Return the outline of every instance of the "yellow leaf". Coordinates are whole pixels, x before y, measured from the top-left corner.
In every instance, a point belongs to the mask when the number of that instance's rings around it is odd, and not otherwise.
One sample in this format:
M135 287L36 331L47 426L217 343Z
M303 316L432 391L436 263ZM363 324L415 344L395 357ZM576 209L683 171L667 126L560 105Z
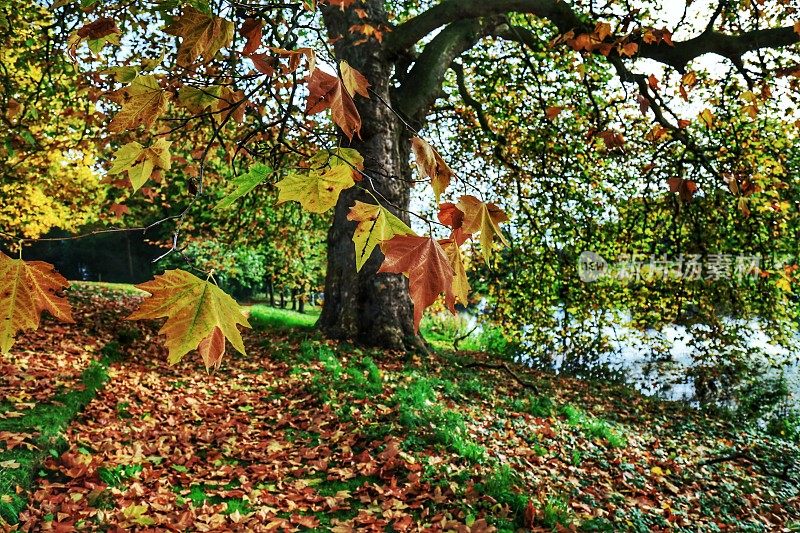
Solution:
M658 476L663 476L664 474L663 470L658 466L655 466L651 468L651 473Z
M185 6L183 15L166 28L167 33L181 37L182 41L178 49L177 62L179 66L187 67L193 64L198 57L202 56L205 62L209 62L220 49L229 45L234 37L234 26L232 22L219 17L208 15L189 6Z
M155 167L167 170L171 169L171 157L170 150L171 142L163 138L159 138L152 146L145 148L139 143L134 141L123 146L115 153L116 158L113 166L108 172L112 175L127 171L134 192L140 188L150 177Z
M0 352L7 354L14 342L14 335L19 331L39 329L40 313L45 310L58 319L65 322L73 322L70 305L65 298L58 296L57 292L69 286L68 281L55 271L53 266L47 263L38 261L26 262L20 259L12 259L0 252Z
M341 77L343 85L350 96L354 97L356 92L366 98L369 98L368 88L370 85L366 78L357 70L352 67L345 61L341 61L340 64Z
M396 235L416 235L404 222L382 206L356 201L347 216L348 220L359 222L352 237L355 247L356 268L358 272L370 257L376 245L390 239Z
M714 121L715 117L710 110L706 108L699 115L699 120L707 126L705 127L712 128L714 125Z
M0 461L0 468L9 469L17 469L22 465L14 460L6 460L4 461Z
M108 127L110 131L115 132L134 129L140 125L150 128L157 118L161 116L166 110L171 94L160 87L157 79L154 75L136 76L129 86L107 94L111 100L122 105L121 109L113 118Z
M222 88L218 86L214 86L202 88L197 88L186 85L181 88L178 92L178 102L193 114L197 114L201 113L206 109L211 106L218 103L221 98Z
M306 175L291 173L276 184L279 190L278 204L292 200L297 201L307 210L314 213L322 213L335 206L342 191L354 185L354 176L359 175L357 171L363 168L363 159L358 152L352 149L339 149L331 155L321 152L313 157L311 163L312 170Z
M202 280L184 270L170 270L150 281L136 286L152 295L144 301L137 311L127 318L132 320L168 317L159 333L166 335L166 345L169 350L168 362L176 364L187 353L205 342L203 349L206 357L217 352L207 345L218 343L219 339L209 339L218 328L224 337L228 339L236 350L243 354L245 353L243 341L237 326L251 327L236 301L211 282Z
M454 173L438 153L424 140L416 136L412 138L412 148L418 169L422 177L429 177L435 196L437 204L441 194L449 185Z
M459 245L454 239L448 239L439 241L451 266L455 273L452 286L452 292L454 296L454 302L459 302L463 305L467 305L470 288L464 264L463 256Z
M496 235L503 244L508 244L499 227L499 223L509 220L507 215L493 203L485 203L470 195L463 195L456 206L464 213L463 232L474 234L480 232L480 240L483 256L488 261L491 256L493 240Z

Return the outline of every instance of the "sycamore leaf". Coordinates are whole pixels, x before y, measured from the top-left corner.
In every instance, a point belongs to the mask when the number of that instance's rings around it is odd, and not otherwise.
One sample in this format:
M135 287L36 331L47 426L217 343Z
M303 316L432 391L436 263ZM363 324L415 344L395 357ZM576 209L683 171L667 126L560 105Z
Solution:
M464 213L463 232L474 234L480 232L480 240L483 256L487 261L491 258L493 240L496 235L503 244L508 244L499 227L499 223L509 220L507 215L493 203L485 203L470 195L464 195L459 200L457 207Z
M251 18L249 18L244 21L240 30L241 35L246 38L246 43L242 51L243 55L248 56L255 52L262 44L263 21Z
M437 217L441 223L451 227L451 228L456 229L461 228L463 224L464 214L454 203L447 202L440 204Z
M449 185L454 173L432 146L424 140L415 136L411 141L416 163L421 176L430 178L437 204L442 193Z
M238 352L245 354L243 341L237 326L251 327L236 301L211 282L202 280L188 272L179 270L169 270L150 281L136 286L151 294L128 319L132 320L168 317L159 333L166 335L166 345L169 351L168 362L174 364L181 360L186 353L198 347L205 340L203 351L206 357L221 355L217 346L218 339L209 339L215 332L215 328L219 329ZM213 361L217 366L219 361Z
M351 66L345 61L340 61L340 69L342 82L347 92L351 97L355 97L355 94L359 94L365 98L369 98L368 88L370 84L363 74Z
M160 87L157 78L152 75L141 75L135 77L129 86L107 94L109 99L123 106L109 124L108 129L113 132L119 132L125 130L132 130L141 125L149 128L166 110L171 94Z
M250 167L247 173L242 174L233 179L233 183L237 188L230 194L218 202L215 209L225 208L230 206L237 200L251 191L273 173L272 169L268 166L263 164L257 163Z
M449 308L453 308L455 303L459 302L463 305L467 305L470 288L464 264L464 260L460 245L463 244L456 239L451 238L438 241L455 273L453 278L451 295L453 300L445 302Z
M417 333L424 310L434 303L440 293L445 293L445 300L454 313L452 287L455 273L440 245L432 237L421 237L410 235L397 235L391 239L381 243L381 249L386 257L378 272L403 273L409 278L409 292L414 305L414 326Z
M67 280L55 271L52 265L44 262L36 261L27 262L20 259L13 259L0 252L0 352L7 354L14 342L14 336L17 332L27 330L38 330L41 312L46 310L57 319L64 322L73 322L70 305L64 297L57 296L57 292L69 286Z
M198 346L198 350L203 360L207 370L214 368L216 371L219 367L226 348L224 335L222 331L219 327L215 327L209 336L202 340Z
M233 39L234 33L234 26L232 22L222 18L206 14L189 6L185 6L183 15L166 28L165 32L182 38L177 55L177 65L184 67L190 67L198 57L202 56L205 62L209 62L220 49L229 45Z
M202 88L197 88L185 85L178 91L178 102L193 114L197 114L201 113L207 108L216 104L221 100L222 88L218 86L214 86Z
M308 211L314 213L322 213L335 206L342 191L354 185L356 176L360 176L359 170L363 169L363 157L354 149L341 148L330 154L321 151L311 159L311 171L306 175L292 172L276 184L279 190L278 204L292 200L297 201Z
M171 142L159 137L150 147L146 148L134 141L120 147L115 154L116 158L112 167L108 173L112 175L127 171L134 192L138 190L149 178L156 167L165 170L171 169L171 157L170 150Z
M674 193L677 192L681 200L687 203L691 201L695 193L698 189L697 185L694 181L677 177L672 177L667 180L670 191Z
M701 122L709 129L714 127L715 118L713 114L710 110L706 108L701 112L699 113L698 117Z
M360 135L361 119L354 102L341 79L325 72L319 68L315 68L308 80L308 89L309 93L306 106L306 113L312 115L330 109L332 114L332 119L351 141L355 133Z
M348 214L346 219L358 222L352 238L355 245L356 268L358 272L370 257L376 245L392 238L396 235L416 235L413 231L399 218L382 206L356 201Z

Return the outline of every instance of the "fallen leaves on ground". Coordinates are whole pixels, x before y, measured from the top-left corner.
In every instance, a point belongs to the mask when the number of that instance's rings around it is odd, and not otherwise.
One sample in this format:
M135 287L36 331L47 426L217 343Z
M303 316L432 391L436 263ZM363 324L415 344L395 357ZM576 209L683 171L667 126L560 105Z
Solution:
M723 456L730 449L747 449L750 459L769 450L796 461L797 446L736 430L732 425L681 406L647 399L623 387L586 383L514 367L516 373L539 389L533 394L503 369L462 368L470 360L437 354L409 359L399 354L375 352L307 338L307 333L284 331L245 331L246 356L233 354L210 376L196 359L188 358L171 367L155 339L157 324L142 323L144 334L127 359L111 365L111 380L66 431L67 452L50 459L22 517L21 529L58 531L149 528L178 531L431 531L488 532L501 528L546 531L606 524L606 530L687 530L760 528L775 531L800 517L796 469L788 471L786 481L765 462ZM92 334L100 342L111 337L114 321L93 319L93 313L106 314L108 306L78 305L74 335ZM47 323L26 348L39 353L56 350L61 337L49 336ZM121 320L131 303L124 299L115 315ZM497 362L481 354L472 354L479 363ZM723 457L717 463L702 463L712 457Z

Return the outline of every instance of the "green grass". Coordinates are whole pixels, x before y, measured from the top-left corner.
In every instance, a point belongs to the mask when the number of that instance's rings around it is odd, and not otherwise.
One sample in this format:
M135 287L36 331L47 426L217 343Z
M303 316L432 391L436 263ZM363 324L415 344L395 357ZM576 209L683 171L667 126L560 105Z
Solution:
M578 408L570 404L566 404L561 408L560 412L567 420L568 424L580 428L588 439L597 439L606 441L610 447L615 448L627 447L627 442L624 436L609 423L602 419L588 415Z
M275 308L265 305L253 305L250 309L250 322L255 328L264 329L268 328L281 329L312 329L319 318L320 308L309 308L305 313L301 313L285 309Z
M20 486L27 491L31 488L36 470L47 455L56 457L67 447L62 432L73 418L92 400L108 379L107 368L112 361L121 356L116 347L103 351L104 355L103 360L91 362L81 375L83 390L74 390L56 395L47 402L43 402L24 412L22 417L0 419L0 430L21 433L40 433L35 442L36 448L31 450L21 445L11 450L0 450L0 462L13 461L20 467L0 469L0 518L9 523L16 523L19 518L19 513L26 505L26 501L18 496L16 487Z
M95 282L91 281L70 281L71 284L77 288L81 289L90 288L88 289L95 288L106 289L119 291L131 295L146 295L147 293L135 287L133 284L125 283Z

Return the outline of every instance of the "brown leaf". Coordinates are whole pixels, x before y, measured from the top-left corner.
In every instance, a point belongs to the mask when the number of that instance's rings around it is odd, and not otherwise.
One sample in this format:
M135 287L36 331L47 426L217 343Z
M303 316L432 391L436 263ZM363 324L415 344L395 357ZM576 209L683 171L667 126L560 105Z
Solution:
M242 55L249 56L252 54L261 46L263 26L263 21L251 18L249 18L244 21L240 30L241 35L246 38L246 43L242 51Z
M177 64L183 67L187 67L193 64L201 55L205 62L209 62L220 49L229 45L233 39L234 31L233 23L222 18L208 15L190 6L186 6L182 15L165 29L166 33L180 37L182 41L178 49Z
M402 273L409 277L409 292L414 305L414 319L415 331L419 331L419 326L424 310L434 303L440 293L445 293L445 300L453 302L452 286L455 273L440 245L433 238L403 235L398 235L380 244L385 259L378 272ZM451 305L450 310L455 312Z
M411 141L412 147L418 169L421 175L431 179L431 183L437 203L441 194L449 185L454 174L452 170L438 153L429 143L419 137L414 136Z
M359 134L361 127L361 119L354 102L340 78L329 74L320 69L316 68L308 79L308 87L309 93L305 112L310 115L322 112L327 109L331 109L332 119L351 141L354 134Z

